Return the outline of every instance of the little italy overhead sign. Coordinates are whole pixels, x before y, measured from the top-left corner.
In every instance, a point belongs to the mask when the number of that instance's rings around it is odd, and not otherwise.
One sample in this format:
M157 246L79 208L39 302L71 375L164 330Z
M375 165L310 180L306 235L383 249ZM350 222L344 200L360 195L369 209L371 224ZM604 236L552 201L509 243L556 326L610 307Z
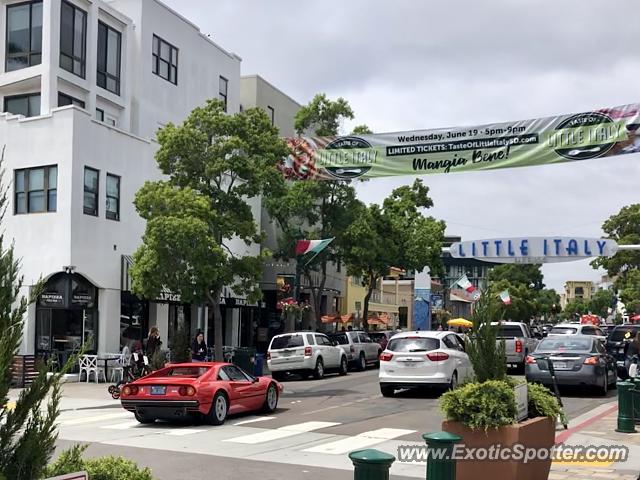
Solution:
M612 257L618 250L618 246L615 241L608 239L555 236L551 237L524 237L478 240L453 243L450 248L451 256L455 258L470 258L499 263L523 263L536 264L572 261L599 256Z

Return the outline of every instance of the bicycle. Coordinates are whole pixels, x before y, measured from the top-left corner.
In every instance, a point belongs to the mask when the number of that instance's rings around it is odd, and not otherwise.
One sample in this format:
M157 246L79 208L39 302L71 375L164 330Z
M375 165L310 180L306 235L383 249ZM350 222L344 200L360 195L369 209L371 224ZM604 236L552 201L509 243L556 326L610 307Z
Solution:
M148 358L144 355L135 353L131 355L133 359L132 365L124 366L123 369L123 377L117 384L108 386L108 393L111 394L112 398L116 400L120 398L121 388L125 384L130 383L151 373L152 373L152 369L150 368Z

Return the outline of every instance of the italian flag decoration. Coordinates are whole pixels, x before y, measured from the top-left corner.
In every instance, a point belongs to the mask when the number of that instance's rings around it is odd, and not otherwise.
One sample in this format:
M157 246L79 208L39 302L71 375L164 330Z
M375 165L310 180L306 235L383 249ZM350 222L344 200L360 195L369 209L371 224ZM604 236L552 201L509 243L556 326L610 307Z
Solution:
M511 303L510 295L507 289L499 294L500 298L505 305L510 305Z
M334 239L333 237L329 239L317 240L298 240L296 246L296 250L295 252L296 256L304 256L310 254L311 256L307 262L308 263L326 248Z
M478 300L481 295L480 291L476 289L476 288L468 279L466 275L465 275L458 280L457 280L456 284L466 291L472 295L473 300Z

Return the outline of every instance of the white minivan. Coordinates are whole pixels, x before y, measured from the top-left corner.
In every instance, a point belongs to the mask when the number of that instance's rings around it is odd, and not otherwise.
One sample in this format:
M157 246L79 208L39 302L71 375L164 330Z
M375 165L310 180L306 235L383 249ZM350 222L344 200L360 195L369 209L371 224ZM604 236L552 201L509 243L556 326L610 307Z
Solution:
M306 376L313 375L314 378L319 379L323 377L326 371L336 371L341 375L346 375L348 368L348 359L342 348L336 346L325 334L314 332L304 331L277 335L273 337L267 352L267 364L274 380L282 380L287 373L296 373Z

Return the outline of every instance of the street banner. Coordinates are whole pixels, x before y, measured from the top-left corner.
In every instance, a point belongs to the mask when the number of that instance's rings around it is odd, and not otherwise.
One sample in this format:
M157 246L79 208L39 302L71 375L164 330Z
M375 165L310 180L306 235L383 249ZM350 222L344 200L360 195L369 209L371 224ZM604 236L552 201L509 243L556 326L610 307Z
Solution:
M329 137L298 137L286 139L293 153L282 163L281 169L285 177L291 179L343 180L415 175L439 174L544 165L607 157L640 152L640 103L588 112L529 120L463 127L376 134Z
M474 300L478 300L481 296L480 291L476 289L474 285L469 281L467 275L463 275L461 278L456 281L456 285L460 286L464 290L471 295Z

